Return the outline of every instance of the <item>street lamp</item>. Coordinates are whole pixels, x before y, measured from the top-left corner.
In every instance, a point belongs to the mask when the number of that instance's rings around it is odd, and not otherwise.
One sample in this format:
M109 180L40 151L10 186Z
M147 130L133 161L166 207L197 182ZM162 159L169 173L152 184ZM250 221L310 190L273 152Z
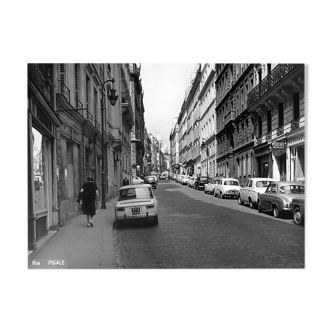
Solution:
M102 131L102 172L102 194L101 209L106 209L105 188L105 173L104 164L105 166L104 159L104 88L105 84L111 82L114 84L115 81L113 77L112 79L107 80L102 83L102 88L101 109L101 113L102 121L101 125ZM116 106L115 105L118 99L118 95L115 95L116 91L115 89L111 88L110 91L107 91L107 96L112 106Z
M207 162L207 177L209 178L208 168L209 158L209 151L207 143L206 145L204 138L201 145L202 149L206 148Z

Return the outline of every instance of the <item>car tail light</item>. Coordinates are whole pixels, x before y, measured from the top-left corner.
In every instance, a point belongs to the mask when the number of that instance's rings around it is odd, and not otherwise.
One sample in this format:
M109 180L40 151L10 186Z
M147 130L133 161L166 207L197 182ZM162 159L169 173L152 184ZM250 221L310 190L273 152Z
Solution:
M124 207L120 207L115 210L119 211L125 211L125 208Z
M154 204L150 204L146 206L147 209L152 208L154 208Z

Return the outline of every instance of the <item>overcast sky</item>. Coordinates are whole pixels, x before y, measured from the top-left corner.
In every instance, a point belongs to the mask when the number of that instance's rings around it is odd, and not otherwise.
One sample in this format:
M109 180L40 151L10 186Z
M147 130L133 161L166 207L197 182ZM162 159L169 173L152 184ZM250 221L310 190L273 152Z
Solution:
M145 124L147 131L155 136L159 133L163 142L163 146L169 147L169 137L172 127L173 118L179 115L184 99L186 89L190 75L193 76L197 65L193 63L184 63L180 64L172 63L153 63L155 64L141 63L141 70L142 87L144 91Z

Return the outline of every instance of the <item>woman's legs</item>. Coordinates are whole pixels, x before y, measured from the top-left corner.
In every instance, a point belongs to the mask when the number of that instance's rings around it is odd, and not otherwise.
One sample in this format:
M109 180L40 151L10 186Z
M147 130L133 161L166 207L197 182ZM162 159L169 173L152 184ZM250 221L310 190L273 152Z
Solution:
M89 216L91 217L90 224L93 228L93 215Z
M86 213L87 225L89 228L90 226L89 219L89 215L87 214Z

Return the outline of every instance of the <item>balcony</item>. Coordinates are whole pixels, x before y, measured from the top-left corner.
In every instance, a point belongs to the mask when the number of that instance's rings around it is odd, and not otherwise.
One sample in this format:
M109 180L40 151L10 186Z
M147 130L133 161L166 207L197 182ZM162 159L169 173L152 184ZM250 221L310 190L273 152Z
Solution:
M284 126L283 125L277 128L277 136L280 136L284 134Z
M100 132L100 126L99 121L98 123L95 119L95 127L98 132Z
M262 144L262 137L260 137L256 139L256 145Z
M278 82L284 77L294 68L295 68L296 64L279 64L278 66L274 68L270 74L263 79L261 83L256 86L248 95L247 99L247 103L248 107L250 106L268 91Z
M291 121L291 130L295 130L295 129L299 128L300 120L300 118L298 118L296 119Z
M224 118L224 126L226 126L226 124L235 119L235 111L232 111L228 113Z
M60 81L60 92L65 98L69 103L70 101L70 92L69 88L65 85L63 81Z
M78 98L76 98L75 103L76 109L77 109L79 114L83 116L83 105Z
M268 132L266 135L266 141L271 140L272 136L272 132Z
M89 122L93 125L93 116L92 115L88 110L86 114L87 116L86 117Z
M51 80L49 74L47 77L45 74L43 70L38 65L34 64L28 66L28 70L31 77L35 84L46 99L50 104L51 102L51 91L53 84Z

